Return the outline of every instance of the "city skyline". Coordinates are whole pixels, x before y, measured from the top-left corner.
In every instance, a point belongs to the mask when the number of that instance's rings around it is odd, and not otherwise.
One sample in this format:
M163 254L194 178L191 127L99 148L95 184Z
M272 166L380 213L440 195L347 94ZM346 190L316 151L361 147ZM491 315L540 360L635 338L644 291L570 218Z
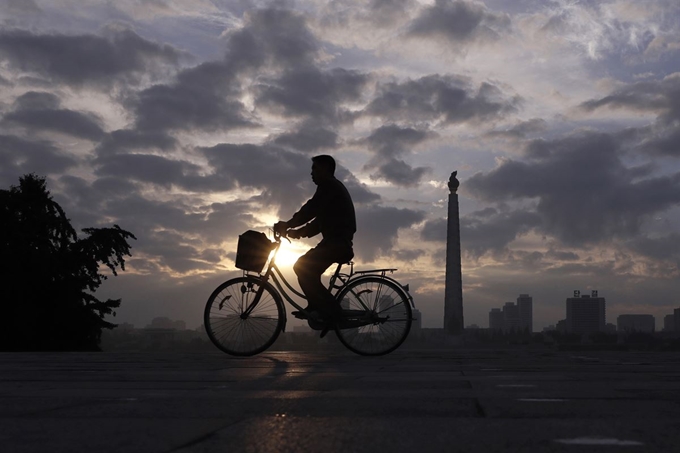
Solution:
M451 171L458 171L464 324L485 325L489 310L517 294L530 293L534 299L533 323L536 331L563 318L564 298L576 288L607 295L609 315L649 313L658 321L680 305L680 22L680 4L663 0L554 1L432 0L319 2L201 1L0 0L0 188L6 189L30 172L47 177L47 187L77 228L119 225L137 236L125 271L101 285L100 298L123 299L114 321L144 325L159 316L185 320L188 326L199 326L206 299L218 284L239 274L233 263L238 235L249 229L261 231L290 216L315 191L309 175L312 155L332 154L356 205L358 225L355 244L356 268L398 268L398 281L409 284L424 327L443 327L448 183ZM280 257L288 268L315 240L287 243Z

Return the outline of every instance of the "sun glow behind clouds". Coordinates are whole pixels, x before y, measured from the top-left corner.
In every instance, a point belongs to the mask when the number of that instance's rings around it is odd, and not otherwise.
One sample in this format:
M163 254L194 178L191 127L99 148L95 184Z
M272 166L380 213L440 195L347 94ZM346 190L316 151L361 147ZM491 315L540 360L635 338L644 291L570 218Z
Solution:
M294 243L288 243L287 241L283 240L280 248L277 254L276 259L276 264L280 267L291 267L304 252L305 254L305 250Z

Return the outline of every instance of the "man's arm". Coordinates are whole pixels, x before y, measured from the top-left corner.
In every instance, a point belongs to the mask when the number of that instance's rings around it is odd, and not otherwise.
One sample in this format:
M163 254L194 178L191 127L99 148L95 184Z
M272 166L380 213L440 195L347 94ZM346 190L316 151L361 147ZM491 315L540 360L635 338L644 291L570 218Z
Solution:
M317 190L312 198L305 203L293 216L289 221L280 221L275 224L274 228L278 233L285 232L290 228L294 228L307 223L316 217L320 210L323 196L321 188L317 188ZM317 226L318 232L305 237L310 237L321 231L318 225Z
M302 227L296 230L290 231L295 233L293 238L307 237L313 237L321 232L320 222L320 221L316 218Z

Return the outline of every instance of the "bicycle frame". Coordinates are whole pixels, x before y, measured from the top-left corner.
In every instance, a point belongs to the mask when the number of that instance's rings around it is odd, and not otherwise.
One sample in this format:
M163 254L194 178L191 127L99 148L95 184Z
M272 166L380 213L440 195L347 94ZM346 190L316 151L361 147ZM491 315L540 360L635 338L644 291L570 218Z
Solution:
M333 275L331 276L328 288L333 294L334 289L336 294L351 281L365 277L374 276L378 276L394 283L402 289L412 307L414 308L413 299L409 292L408 285L403 285L385 274L388 272L392 273L398 269L394 268L375 269L364 271L354 271L353 262L349 262L350 266L350 274L345 274L340 272L344 263L339 263ZM260 276L263 282L267 283L271 277L279 293L294 307L300 311L305 312L305 310L292 299L286 291L282 283L294 294L304 300L308 300L301 292L292 287L276 264L276 257L281 245L281 236L275 236L276 245L273 250L274 252L269 261L266 272ZM255 297L250 305L245 311L242 316L248 316L258 304L265 286L261 285ZM365 310L371 310L364 303L362 297L357 297ZM337 285L338 280L343 283ZM248 272L244 271L244 276Z

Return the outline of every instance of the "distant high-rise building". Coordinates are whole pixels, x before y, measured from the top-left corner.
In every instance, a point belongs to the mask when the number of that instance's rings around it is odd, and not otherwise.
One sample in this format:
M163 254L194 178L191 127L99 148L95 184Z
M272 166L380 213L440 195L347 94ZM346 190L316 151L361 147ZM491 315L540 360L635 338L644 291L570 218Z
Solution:
M605 298L597 296L597 291L593 291L591 295L580 295L580 291L574 291L574 297L566 299L566 323L567 331L573 333L586 333L605 332L606 318Z
M513 331L517 331L521 330L521 326L520 317L519 307L512 302L506 302L503 307L503 311L504 331L507 332Z
M532 297L527 294L520 294L517 300L517 304L519 312L520 325L520 329L524 330L528 329L529 332L533 332L533 301Z
M653 333L655 330L655 319L653 315L649 314L624 314L617 317L617 330L620 332L644 332Z
M499 308L493 308L489 313L489 330L498 330L500 331L504 329L504 319L502 310Z
M664 317L664 326L663 331L666 332L674 332L675 328L674 324L675 322L675 318L673 314L669 314Z

